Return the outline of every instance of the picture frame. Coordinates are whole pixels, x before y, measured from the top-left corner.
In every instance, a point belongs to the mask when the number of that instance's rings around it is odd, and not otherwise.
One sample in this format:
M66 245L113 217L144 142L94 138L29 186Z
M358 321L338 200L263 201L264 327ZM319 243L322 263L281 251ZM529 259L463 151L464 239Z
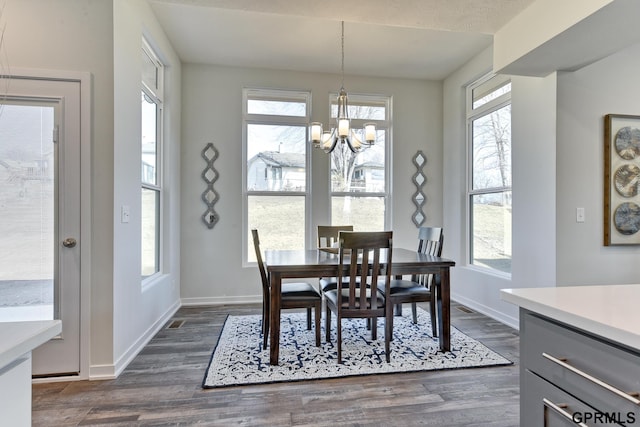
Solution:
M604 246L623 245L640 245L640 116L631 115L607 114L604 118Z

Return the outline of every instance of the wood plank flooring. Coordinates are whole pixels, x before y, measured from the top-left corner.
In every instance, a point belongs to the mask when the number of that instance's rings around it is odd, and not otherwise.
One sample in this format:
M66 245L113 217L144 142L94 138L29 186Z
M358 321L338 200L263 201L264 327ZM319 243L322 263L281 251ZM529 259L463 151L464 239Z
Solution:
M186 426L190 425L217 426L379 426L519 426L519 337L517 331L487 317L454 303L452 307L452 325L515 362L513 366L501 367L382 375L205 390L201 388L204 373L227 315L260 314L260 305L181 308L170 322L185 321L179 328L166 328L159 332L116 380L64 382L33 385L33 426Z

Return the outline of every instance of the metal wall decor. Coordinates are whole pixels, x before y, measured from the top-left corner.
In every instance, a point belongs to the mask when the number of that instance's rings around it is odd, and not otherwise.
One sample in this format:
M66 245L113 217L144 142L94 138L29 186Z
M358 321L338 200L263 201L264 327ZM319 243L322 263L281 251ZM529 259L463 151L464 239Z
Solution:
M640 243L640 116L607 114L605 119L604 212L604 245L636 245Z
M416 187L416 191L412 197L412 202L416 205L416 210L412 216L412 220L416 227L420 227L426 219L426 216L423 211L422 208L426 201L426 197L422 191L422 187L426 181L426 176L424 175L423 168L426 163L427 158L420 149L413 158L412 161L418 171L412 176L412 180Z
M218 158L218 152L212 143L208 143L201 153L203 159L207 162L207 166L203 171L201 175L207 186L206 190L202 193L201 198L207 206L207 210L203 214L201 218L208 228L212 229L219 220L219 217L214 208L215 203L219 200L219 195L215 190L213 186L219 176L213 165L214 161Z

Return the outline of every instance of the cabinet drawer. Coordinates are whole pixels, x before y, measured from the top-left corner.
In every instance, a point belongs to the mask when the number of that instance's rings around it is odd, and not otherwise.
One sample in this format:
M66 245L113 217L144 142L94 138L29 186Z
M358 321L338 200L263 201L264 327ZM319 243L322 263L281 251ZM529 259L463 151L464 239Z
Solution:
M521 333L526 337L521 344L521 359L523 370L528 369L567 392L602 412L629 414L640 423L640 383L640 353L616 345L601 338L528 312L524 310L521 320Z
M626 415L614 419L617 415L609 414L609 418L575 397L549 383L526 369L521 379L523 386L521 413L521 427L577 427L582 423L589 426L617 426L621 425L616 421L627 422Z

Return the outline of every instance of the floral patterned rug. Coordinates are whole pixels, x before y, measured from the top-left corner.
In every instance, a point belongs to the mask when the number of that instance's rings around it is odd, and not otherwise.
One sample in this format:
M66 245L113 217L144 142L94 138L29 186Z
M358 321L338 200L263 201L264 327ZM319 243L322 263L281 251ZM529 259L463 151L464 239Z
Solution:
M438 339L431 336L431 326L428 312L418 308L418 323L413 325L408 305L403 316L394 318L394 338L391 343L391 363L385 362L384 341L384 319L378 319L378 339L373 341L363 319L343 319L342 365L337 363L336 320L332 315L332 343L325 343L324 318L322 322L322 340L320 348L315 346L315 331L306 329L306 313L283 313L281 317L281 336L278 366L270 366L269 361L269 348L262 350L261 325L261 316L228 316L204 377L202 387L206 388L330 378L363 375L481 367L513 364L513 363L455 328L451 327L451 352L440 352Z

